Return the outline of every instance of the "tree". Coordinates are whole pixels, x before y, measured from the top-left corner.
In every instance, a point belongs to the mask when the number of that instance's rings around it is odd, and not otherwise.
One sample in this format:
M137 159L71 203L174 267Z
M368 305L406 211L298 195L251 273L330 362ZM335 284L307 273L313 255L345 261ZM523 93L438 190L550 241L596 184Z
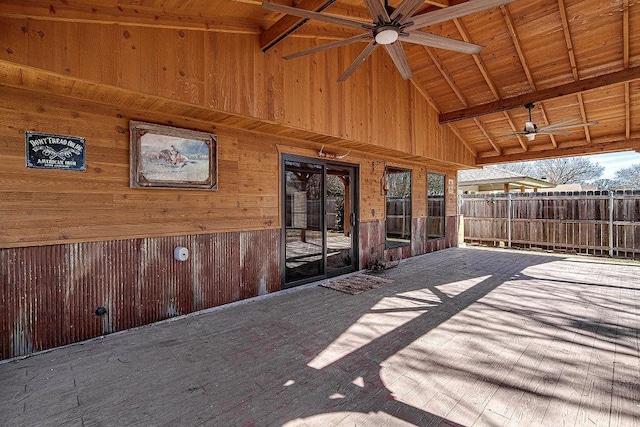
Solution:
M546 178L547 181L556 184L581 183L597 179L602 175L604 168L596 163L592 163L589 159L582 157L572 157L568 158L551 159L538 161L536 167L541 178Z
M616 180L612 179L599 179L593 182L593 183L597 188L598 190L609 191L615 190L618 189L619 184Z
M640 189L640 164L635 164L628 168L622 169L617 171L614 180L617 181L618 185L620 189Z
M588 159L583 157L566 157L568 158L549 159L530 162L507 164L502 167L517 173L521 173L535 178L544 179L554 184L581 183L598 179L603 174L604 168Z
M531 161L527 162L509 163L498 166L501 168L508 170L515 173L532 177L536 177L535 165L536 161Z

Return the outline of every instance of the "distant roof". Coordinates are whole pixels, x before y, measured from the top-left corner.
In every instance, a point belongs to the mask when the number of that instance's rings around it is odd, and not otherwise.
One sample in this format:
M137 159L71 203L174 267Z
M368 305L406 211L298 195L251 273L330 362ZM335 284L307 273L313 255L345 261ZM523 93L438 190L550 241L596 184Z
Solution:
M458 173L458 185L463 186L497 184L510 184L532 188L552 188L556 185L546 181L493 166L486 166L481 169L460 170Z
M563 184L557 185L553 190L558 192L562 191L565 192L588 191L598 191L598 186L589 184L571 183L573 184Z

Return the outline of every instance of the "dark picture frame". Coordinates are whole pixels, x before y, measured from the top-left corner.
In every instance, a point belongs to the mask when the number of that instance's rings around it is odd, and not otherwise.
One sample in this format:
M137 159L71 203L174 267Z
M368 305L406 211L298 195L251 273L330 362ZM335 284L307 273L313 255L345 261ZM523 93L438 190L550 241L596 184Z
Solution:
M130 121L130 188L171 188L217 190L217 136L209 133L138 121Z

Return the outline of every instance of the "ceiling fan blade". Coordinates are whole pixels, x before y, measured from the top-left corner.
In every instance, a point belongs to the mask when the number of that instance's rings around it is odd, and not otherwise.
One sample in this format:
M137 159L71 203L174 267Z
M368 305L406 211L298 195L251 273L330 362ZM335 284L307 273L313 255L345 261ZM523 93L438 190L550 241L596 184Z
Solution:
M553 128L562 126L567 125L573 122L582 121L582 117L575 117L573 118L572 118L553 123L545 126L540 127L539 129L551 129Z
M403 48L400 42L396 41L396 42L384 46L391 57L402 77L405 80L411 79L413 75Z
M379 45L375 43L375 40L372 40L345 71L339 78L337 82L342 82L346 80L356 69L363 62L368 58Z
M381 0L363 0L373 18L374 22L389 22L390 18L388 13L384 5Z
M553 131L537 131L536 134L549 135L570 135L574 133L575 132L571 132Z
M263 2L261 6L265 9L286 14L308 19L312 19L334 24L346 26L361 29L372 30L375 25L364 22L340 17L335 15L327 14L291 7L273 3L267 3Z
M561 122L556 123L552 125L546 126L538 129L538 131L553 131L560 130L560 131L568 129L580 128L586 126L590 126L598 124L597 120L592 122L572 124L570 125L560 125Z
M431 12L416 16L411 19L412 23L404 29L408 31L451 20L507 4L517 0L471 0L464 3L444 8Z
M339 47L358 42L364 40L373 38L373 34L364 34L333 42L319 46L314 48L283 56L283 58L287 60L297 58L299 57L316 53L326 50Z
M399 21L401 24L408 21L408 20L422 4L424 4L424 0L404 0L395 10L390 16L391 20L395 20L396 18L400 17Z
M465 42L420 31L415 31L407 35L401 34L402 40L405 41L426 46L444 49L469 54L477 54L485 47L476 44Z

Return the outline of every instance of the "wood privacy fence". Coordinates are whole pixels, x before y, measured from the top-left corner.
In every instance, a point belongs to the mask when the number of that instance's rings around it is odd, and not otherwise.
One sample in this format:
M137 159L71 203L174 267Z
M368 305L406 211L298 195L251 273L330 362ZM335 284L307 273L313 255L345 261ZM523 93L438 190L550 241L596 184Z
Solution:
M534 247L552 250L563 250L580 253L630 258L640 258L640 191L611 192L605 191L589 192L529 193L520 193L485 195L464 195L461 199L460 213L464 216L464 241L470 243L524 247Z

